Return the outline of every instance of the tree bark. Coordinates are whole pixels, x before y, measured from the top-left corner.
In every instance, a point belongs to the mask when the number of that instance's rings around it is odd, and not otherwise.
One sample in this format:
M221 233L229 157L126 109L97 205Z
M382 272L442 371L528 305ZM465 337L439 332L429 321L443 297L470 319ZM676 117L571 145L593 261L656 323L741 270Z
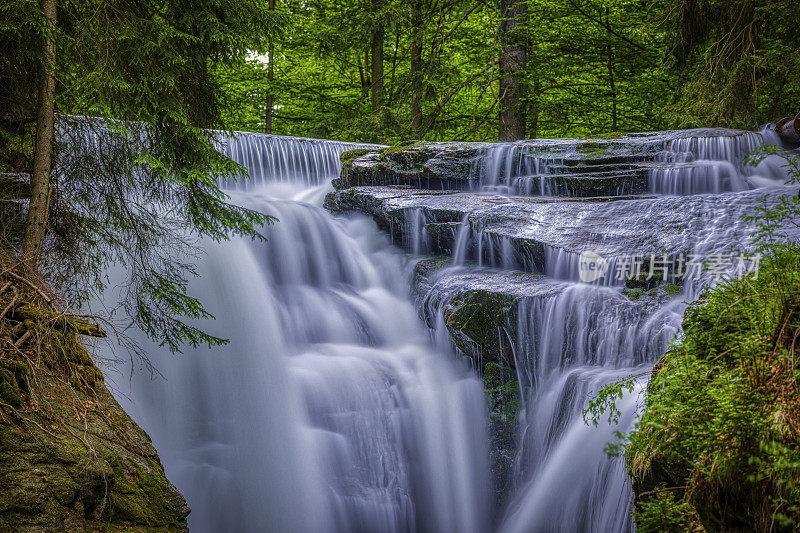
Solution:
M614 73L613 58L610 52L608 52L607 71L608 69L610 95L612 107L611 108L611 118L612 132L618 131L618 113L617 92Z
M56 24L57 10L56 0L41 0L40 6L48 24L44 52L44 66L37 94L37 122L33 166L31 180L31 193L23 243L23 251L24 261L34 270L38 264L45 237L49 214L54 133L55 79L54 68L56 51L53 32Z
M531 123L531 134L532 138L539 138L539 124L540 104L541 82L540 77L536 73L534 80L533 90L530 95L531 104L529 107L529 116Z
M371 39L371 92L372 111L375 112L379 111L383 104L383 84L384 72L383 49L385 33L384 25L378 14L380 10L380 5L378 1L373 0L373 15L376 20Z
M499 141L507 141L523 139L525 135L526 119L524 101L526 94L523 76L526 66L526 48L524 44L524 21L526 13L526 0L500 0L501 21L499 30L500 34L500 93L499 104L500 110Z
M411 22L411 53L410 62L412 86L411 103L412 125L412 129L415 135L420 136L422 125L422 112L421 107L423 86L422 85L422 67L423 31L422 8L422 0L412 0L411 7L412 11Z
M265 134L271 134L272 132L273 107L274 105L273 94L273 89L272 85L274 78L274 43L271 37L269 41L268 58L268 75L269 91L266 104L265 127ZM275 10L275 0L269 0L269 10L274 13Z

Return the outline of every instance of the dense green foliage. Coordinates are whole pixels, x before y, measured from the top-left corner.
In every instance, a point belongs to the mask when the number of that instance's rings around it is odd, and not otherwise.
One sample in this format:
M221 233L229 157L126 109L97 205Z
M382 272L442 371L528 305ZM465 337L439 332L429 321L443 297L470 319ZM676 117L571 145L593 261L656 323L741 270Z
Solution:
M124 264L130 273L123 305L140 327L176 350L181 343L222 343L175 317L204 317L202 305L185 292L196 237L219 239L232 234L255 235L265 216L228 205L216 185L220 178L244 177L240 169L213 149L213 129L263 130L268 111L274 133L393 143L408 139L491 140L498 136L502 80L512 75L519 86L514 111L528 137L608 134L681 126L750 127L793 112L800 93L792 34L800 16L791 1L645 0L447 0L377 1L355 0L278 0L273 11L267 2L252 0L166 0L64 0L58 3L57 24L50 31L35 0L14 0L0 5L0 171L30 171L37 87L43 74L45 40L56 42L57 109L64 157L56 157L53 208L45 260L54 282L78 302L104 283L101 272L111 263ZM19 205L5 201L3 233L12 244L20 229ZM88 126L110 131L101 158L86 143ZM501 59L509 42L523 49L525 59L513 73ZM68 115L87 115L117 120L74 128ZM13 180L4 179L0 191L3 200L13 200L18 191ZM166 217L156 205L173 205ZM266 63L271 45L275 60ZM516 23L505 24L513 11Z
M668 25L676 30L670 54L681 80L676 102L669 108L678 127L729 126L752 128L788 114L795 114L800 97L800 85L795 74L800 67L800 57L797 53L797 28L800 23L800 11L795 0L674 0L668 12Z
M35 89L43 73L43 44L48 38L56 44L55 58L57 129L61 132L54 163L49 239L46 243L43 269L60 289L77 304L104 288L106 268L115 264L124 267L128 274L121 305L143 331L175 351L184 343L218 344L225 341L208 335L182 319L207 316L200 302L185 292L197 238L221 239L235 234L253 236L269 217L228 204L217 185L219 179L244 178L245 172L215 149L212 129L226 129L221 110L226 97L213 70L237 61L250 51L264 49L268 36L279 34L279 20L257 0L148 1L144 0L60 0L56 27L49 30L35 1L16 0L0 5L0 69L4 171L30 172L34 123L37 106ZM4 229L6 239L15 245L14 225L11 221ZM89 115L107 120L75 120L71 115ZM94 132L102 138L102 151L93 146Z
M525 96L520 112L526 122L526 137L574 136L683 127L717 126L751 128L796 112L800 89L794 31L800 22L800 12L792 0L656 0L528 0L520 36L528 55L522 78ZM410 139L451 140L495 140L498 134L500 21L499 3L480 0L415 0L411 2L344 0L277 0L276 10L292 15L285 37L275 40L275 80L268 84L266 58L257 54L217 73L232 104L224 113L238 128L263 132L266 98L271 94L274 99L273 133L389 143ZM373 37L378 26L383 29L382 53L381 108L374 108L372 97ZM421 59L415 59L415 44L421 45ZM420 118L415 122L415 102L419 102Z
M644 414L630 437L624 456L635 482L653 493L653 498L644 497L636 518L639 531L677 531L699 519L708 530L739 529L749 530L790 529L800 524L800 405L798 401L800 370L796 365L800 319L800 252L786 249L770 257L755 275L730 282L707 294L688 309L684 321L685 337L662 358L649 385ZM667 490L654 489L662 482ZM682 524L678 529L668 524Z

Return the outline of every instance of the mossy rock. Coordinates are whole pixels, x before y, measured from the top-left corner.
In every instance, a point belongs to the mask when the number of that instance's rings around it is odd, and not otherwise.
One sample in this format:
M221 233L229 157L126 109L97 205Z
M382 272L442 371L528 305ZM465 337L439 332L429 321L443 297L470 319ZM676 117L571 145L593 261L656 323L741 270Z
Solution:
M496 507L501 508L510 493L514 458L516 454L516 440L521 404L518 386L513 368L493 362L489 362L484 365L483 372L485 391L489 413L490 449L490 467L494 490L494 498Z
M501 362L509 366L513 364L513 349L507 336L499 333L512 324L516 301L516 297L506 294L484 290L476 290L463 293L450 300L445 311L445 321L454 343L465 354L477 360Z
M476 147L445 146L417 141L409 141L401 144L380 149L359 149L346 152L341 155L342 167L340 178L334 181L334 188L343 189L359 186L404 185L420 188L435 189L464 189L468 180L472 177L470 172L472 161L480 154Z
M37 308L27 307L23 312L13 312L19 329L33 332L27 339L36 339L36 345L20 344L19 350L5 350L0 359L0 531L38 532L43 531L186 531L189 510L182 496L168 480L158 456L148 436L122 409L104 385L102 374L79 341L69 319Z

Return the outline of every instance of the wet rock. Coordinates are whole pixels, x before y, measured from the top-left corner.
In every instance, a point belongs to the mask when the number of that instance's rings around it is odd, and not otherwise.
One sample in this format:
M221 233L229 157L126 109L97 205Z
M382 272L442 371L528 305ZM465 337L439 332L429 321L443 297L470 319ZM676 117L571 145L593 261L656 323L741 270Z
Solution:
M334 182L335 188L347 188L357 186L380 185L408 185L428 189L470 188L469 180L475 180L478 176L472 176L471 169L478 163L484 143L415 143L407 145L373 150L358 150L343 153L341 178Z
M751 226L741 217L753 213L753 209L763 198L771 202L791 189L783 186L764 188L746 192L680 197L625 197L557 200L533 197L519 197L451 191L430 191L387 186L383 187L358 187L330 193L326 201L327 208L340 212L358 211L373 217L380 226L390 231L399 245L412 241L411 231L420 231L419 224L410 224L410 215L421 216L427 236L428 253L452 255L460 231L468 232L463 236L468 242L465 257L487 265L536 272L544 271L546 250L555 250L577 255L590 250L605 258L662 256L693 252L714 253L729 252L729 246L748 242L752 237Z
M641 194L649 191L649 175L652 168L671 167L676 157L682 162L695 160L696 139L725 137L734 139L730 144L732 149L751 147L757 134L735 130L699 129L624 135L613 138L581 139L542 139L503 143L416 142L387 148L359 149L343 153L341 177L333 182L337 189L363 186L400 185L436 190L448 189L497 192L526 195L584 197Z

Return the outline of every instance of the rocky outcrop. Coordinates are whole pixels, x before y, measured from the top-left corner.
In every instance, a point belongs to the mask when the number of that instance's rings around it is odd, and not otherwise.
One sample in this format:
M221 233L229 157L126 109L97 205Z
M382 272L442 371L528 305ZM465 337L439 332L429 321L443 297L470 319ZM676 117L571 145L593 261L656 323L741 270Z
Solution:
M0 310L0 337L3 347L0 357L0 530L28 532L54 531L184 531L189 510L183 497L167 479L162 464L148 436L122 409L105 386L102 375L79 340L76 331L100 335L98 327L59 311L45 291L9 278L6 273L0 280Z
M516 318L516 304L522 299L528 297L544 297L557 294L563 284L555 283L538 275L520 272L496 271L469 269L452 269L450 258L438 257L419 261L415 267L412 283L412 291L423 319L432 328L436 327L437 321L441 319L455 347L473 360L476 367L480 369L488 362L511 368L515 366L512 343L515 335Z
M341 178L333 182L337 190L356 186L379 185L408 185L428 189L467 189L472 187L478 176L471 171L479 161L482 153L481 148L489 145L482 143L413 143L396 147L377 149L358 149L343 153L341 157L342 165Z
M626 197L560 200L534 197L518 197L450 191L427 191L404 187L356 187L330 193L326 200L326 207L337 212L357 211L368 215L393 236L395 243L408 248L423 235L425 247L417 252L452 255L458 238L464 239L464 257L487 265L539 273L545 272L547 254L565 253L564 260L575 261L582 252L591 251L607 259L635 255L641 256L689 254L699 241L713 241L722 249L725 245L746 242L751 235L750 226L743 219L763 198L774 203L768 188L729 194L640 198Z
M365 148L342 153L342 176L333 183L337 189L365 186L402 185L432 190L477 190L536 196L587 197L633 195L644 194L651 190L649 175L655 169L673 169L677 166L703 165L691 151L693 139L712 137L734 138L730 148L751 143L754 134L736 130L702 129L625 135L616 137L589 139L540 139L501 144L448 142L415 142L387 148Z

